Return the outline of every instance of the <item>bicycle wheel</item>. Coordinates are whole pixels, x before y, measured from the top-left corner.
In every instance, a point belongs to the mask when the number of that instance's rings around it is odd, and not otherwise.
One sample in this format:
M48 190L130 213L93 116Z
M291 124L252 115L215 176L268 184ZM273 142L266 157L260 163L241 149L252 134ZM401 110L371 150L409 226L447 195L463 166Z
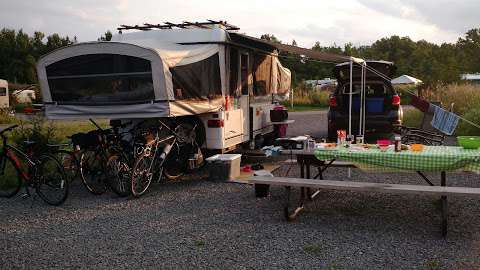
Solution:
M39 196L48 204L57 206L61 204L65 201L68 196L69 188L69 181L67 176L62 166L58 160L54 157L49 155L43 155L39 157L39 164L37 168L38 170L34 180L38 181L36 187L36 191Z
M87 190L95 195L99 195L105 193L107 188L106 184L107 178L107 174L105 168L105 164L104 159L99 151L87 150L82 153L80 160L80 173L82 181Z
M125 156L118 154L110 157L108 161L106 166L108 175L108 183L113 192L117 194L118 196L123 197L127 196L131 193L130 182L131 178L130 171L130 167Z
M21 175L20 171L15 164L15 162L9 157L5 157L0 164L0 197L4 197L8 198L13 196L18 193L21 187Z
M132 171L131 178L131 191L133 196L138 197L144 194L150 185L152 180L153 174L151 170L152 157L148 156L141 155L136 161Z
M179 178L185 174L187 167L188 156L191 150L189 147L179 147L178 145L174 145L166 159L164 164L163 173L167 179L171 180L175 180Z
M78 176L79 172L79 163L77 157L76 157L74 152L66 150L57 150L52 154L56 157L63 167L66 174L70 182L71 181L72 181Z

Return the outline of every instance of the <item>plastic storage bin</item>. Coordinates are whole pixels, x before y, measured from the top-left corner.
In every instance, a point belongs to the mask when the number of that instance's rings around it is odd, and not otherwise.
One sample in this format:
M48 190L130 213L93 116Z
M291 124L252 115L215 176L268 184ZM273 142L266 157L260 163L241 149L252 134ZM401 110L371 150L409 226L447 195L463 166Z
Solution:
M383 112L384 108L384 98L382 97L378 97L373 98L366 98L366 102L367 112L372 113L379 113Z
M218 154L213 156L206 159L208 163L209 173L209 179L216 181L225 181L233 179L240 176L240 170L241 154Z
M369 113L380 113L384 111L384 98L382 97L367 97L365 101L366 105L366 111ZM356 96L352 97L352 111L355 112L359 112L360 110L360 97Z

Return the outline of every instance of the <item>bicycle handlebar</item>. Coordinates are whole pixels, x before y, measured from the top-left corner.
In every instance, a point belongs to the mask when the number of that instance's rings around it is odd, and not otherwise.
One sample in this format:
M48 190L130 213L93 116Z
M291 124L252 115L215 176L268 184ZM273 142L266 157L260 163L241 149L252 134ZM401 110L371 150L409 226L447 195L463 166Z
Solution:
M0 136L3 136L5 132L8 132L18 127L20 125L13 125L11 126L6 128L1 131L0 132Z

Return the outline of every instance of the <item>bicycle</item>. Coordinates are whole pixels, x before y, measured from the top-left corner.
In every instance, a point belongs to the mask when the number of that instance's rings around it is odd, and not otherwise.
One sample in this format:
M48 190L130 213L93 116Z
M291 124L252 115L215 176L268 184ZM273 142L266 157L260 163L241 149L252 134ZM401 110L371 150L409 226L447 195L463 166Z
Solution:
M27 153L13 146L8 144L8 137L4 134L18 127L18 125L14 125L0 131L0 136L2 139L2 148L0 154L0 197L12 197L18 193L23 183L26 191L26 195L30 196L29 188L34 188L39 197L48 204L57 206L62 204L68 196L69 188L69 182L61 165L57 159L51 155L47 154L41 154L37 156L32 150L35 142L29 141L25 142L27 147ZM26 161L24 164L20 161L19 157ZM27 168L22 168L26 165Z
M91 119L90 120L98 129L85 134L83 141L84 149L81 154L80 159L80 173L82 181L87 189L93 194L98 195L105 193L108 187L121 198L130 194L130 168L131 160L127 154L130 150L127 142L122 139L122 136L129 132L120 132L117 128L126 126L126 124L120 126L116 126L112 129L103 129Z
M56 157L63 167L66 174L70 182L79 176L80 166L79 158L80 156L80 150L79 146L75 144L70 136L66 137L71 140L70 143L58 144L49 144L46 146L54 150L51 152L54 157ZM74 149L69 151L69 148Z
M159 120L160 126L150 130L145 133L144 138L145 138L143 147L137 147L136 151L137 157L132 170L131 177L131 192L134 197L139 197L147 191L154 177L158 183L164 174L168 179L180 177L185 171L187 166L188 154L193 146L195 146L195 131L196 125L192 127L189 131L183 134L183 126L179 125L173 130L165 123ZM162 134L164 130L171 134L166 136ZM167 176L167 170L171 173ZM193 138L193 140L185 139L186 138Z

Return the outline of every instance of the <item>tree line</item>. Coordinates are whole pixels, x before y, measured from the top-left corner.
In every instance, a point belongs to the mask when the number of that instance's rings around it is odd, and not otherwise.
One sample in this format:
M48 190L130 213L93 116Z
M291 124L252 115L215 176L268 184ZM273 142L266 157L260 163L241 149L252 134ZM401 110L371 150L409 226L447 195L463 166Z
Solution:
M22 30L16 31L11 29L3 28L0 32L0 79L5 79L9 82L23 84L33 84L37 83L36 68L36 61L43 55L62 47L77 43L77 37L71 38L67 36L63 37L56 33L47 36L41 32L35 32L30 36ZM97 40L108 41L112 38L112 32L108 31Z
M426 84L433 84L439 82L450 82L459 81L461 73L473 73L480 72L480 28L469 30L464 36L459 38L456 43L444 43L439 45L424 40L414 41L407 37L392 36L378 40L371 45L357 46L347 43L342 47L337 45L323 46L318 42L310 49L326 52L358 57L365 59L394 61L397 67L397 75L406 74L422 79ZM61 47L77 43L76 37L71 38L67 36L63 37L58 34L54 34L47 36L41 32L36 32L31 36L21 30L18 31L4 28L0 32L0 78L11 82L32 84L37 82L35 66L36 62L40 56ZM292 71L292 81L296 84L308 79L320 79L332 76L332 64L324 63L302 59L298 56L282 52L281 62ZM276 42L282 42L273 35L265 34L260 38ZM107 41L111 39L112 33L108 31L97 40ZM297 45L294 39L291 45Z

